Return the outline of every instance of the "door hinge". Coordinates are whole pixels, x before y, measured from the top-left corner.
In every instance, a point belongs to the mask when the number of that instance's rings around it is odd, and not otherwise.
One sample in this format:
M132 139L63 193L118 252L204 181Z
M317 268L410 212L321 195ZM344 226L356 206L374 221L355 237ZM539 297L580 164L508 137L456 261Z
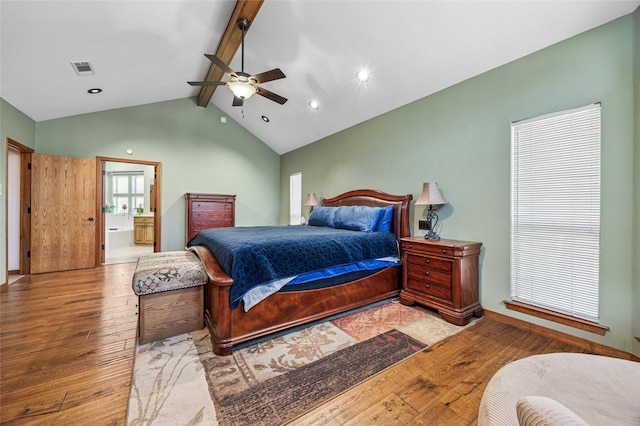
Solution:
M103 169L102 171L102 175L105 176L106 174L106 170Z
M27 165L27 169L30 170L32 169L32 163L28 163Z
M103 243L101 246L102 251L103 250L105 250L105 246Z
M31 255L30 251L27 251L27 257L31 258L30 257L30 253Z
M31 214L31 207L28 207L27 210L27 214Z
M106 210L105 207L102 207L101 210L102 213L105 213Z

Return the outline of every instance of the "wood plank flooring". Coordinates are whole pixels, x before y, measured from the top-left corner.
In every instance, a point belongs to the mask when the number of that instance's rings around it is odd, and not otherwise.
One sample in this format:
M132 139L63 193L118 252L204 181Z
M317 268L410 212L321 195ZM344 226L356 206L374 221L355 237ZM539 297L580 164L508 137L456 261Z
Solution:
M128 263L74 271L26 276L0 293L0 348L1 352L0 391L0 420L1 424L22 425L40 424L57 425L124 425L134 357L137 322L136 306L137 298L130 287L135 264Z
M134 357L137 320L136 309L137 299L130 287L135 263L102 266L94 269L28 276L0 292L0 423L8 425L124 425ZM476 425L479 404L486 384L496 371L508 362L534 354L565 351L596 353L625 358L624 353L586 341L492 314L471 327L368 380L297 419L291 424L318 425Z

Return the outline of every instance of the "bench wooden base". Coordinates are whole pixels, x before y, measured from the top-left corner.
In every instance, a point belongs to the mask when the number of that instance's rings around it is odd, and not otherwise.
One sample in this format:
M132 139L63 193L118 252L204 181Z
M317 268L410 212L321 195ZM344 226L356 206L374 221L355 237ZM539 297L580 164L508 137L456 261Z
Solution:
M173 336L201 329L204 327L204 285L156 293L139 296L139 343L143 344L161 340Z

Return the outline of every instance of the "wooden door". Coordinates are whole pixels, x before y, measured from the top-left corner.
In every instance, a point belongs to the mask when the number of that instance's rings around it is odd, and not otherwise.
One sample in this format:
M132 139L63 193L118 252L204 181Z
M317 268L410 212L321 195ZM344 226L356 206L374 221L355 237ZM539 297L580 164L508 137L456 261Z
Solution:
M32 162L31 245L31 273L37 273L89 268L95 267L95 223L94 219L96 200L96 160L39 154L33 154Z

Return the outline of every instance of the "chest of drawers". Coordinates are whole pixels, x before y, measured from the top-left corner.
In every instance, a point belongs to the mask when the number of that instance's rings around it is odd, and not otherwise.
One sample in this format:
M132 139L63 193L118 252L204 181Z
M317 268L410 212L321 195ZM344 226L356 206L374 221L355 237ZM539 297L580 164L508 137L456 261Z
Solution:
M400 302L407 305L419 303L437 310L440 315L447 321L457 325L464 325L468 323L472 316L481 316L483 311L479 301L479 257L482 243L451 240L428 240L416 237L401 238L403 269L403 285L400 295Z
M223 227L231 227L235 226L235 195L213 194L207 194L185 193L187 208L187 225L186 236L188 241L199 232L205 229Z

